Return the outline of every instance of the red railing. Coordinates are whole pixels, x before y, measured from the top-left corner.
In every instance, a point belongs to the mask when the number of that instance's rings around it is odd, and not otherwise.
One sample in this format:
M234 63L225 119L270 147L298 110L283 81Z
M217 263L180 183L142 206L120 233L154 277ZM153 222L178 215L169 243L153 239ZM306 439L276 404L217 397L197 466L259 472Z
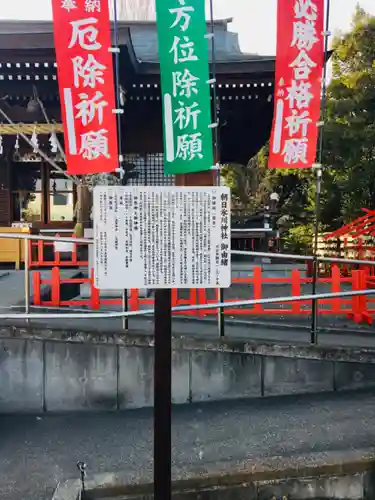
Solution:
M100 292L94 285L94 276L92 271L90 278L61 278L60 268L56 267L51 270L51 278L42 280L40 271L34 271L33 275L34 305L48 307L66 307L79 308L83 307L98 311L101 307L110 306L122 306L122 298L110 298L104 299L100 296ZM302 285L311 284L312 279L302 276L301 271L297 269L293 270L290 277L280 278L264 278L261 267L254 267L253 275L245 278L233 278L233 284L252 285L252 292L248 297L236 298L227 298L225 302L238 302L242 300L252 299L257 300L262 299L264 294L264 285L289 285L291 297L296 297L302 295ZM343 315L359 323L363 322L372 323L372 317L375 313L375 300L365 296L360 297L319 299L319 315ZM311 301L296 301L284 303L282 308L259 304L253 306L225 308L225 314L233 316L244 315L311 315ZM345 285L350 286L350 290L357 291L364 290L374 282L365 269L352 271L351 276L342 276L339 266L332 266L330 278L319 278L319 283L330 285L330 293L340 293ZM177 290L172 290L172 306L213 304L219 301L218 290L215 298L208 298L208 291L204 289L190 289L188 298L180 298ZM90 297L86 299L61 300L61 286L65 284L89 284ZM135 311L140 310L141 306L153 307L154 302L153 298L141 298L137 289L132 289L130 293L129 302L129 311ZM202 316L217 314L217 309L202 310L197 311L193 310L180 313L185 315ZM49 285L51 292L51 298L47 301L42 299L41 292L42 285ZM231 295L235 288L231 288Z
M350 235L354 239L360 236L369 235L375 235L375 210L371 210L363 208L362 207L362 211L366 214L343 226L337 230L327 234L324 237L325 240L328 240L341 237Z
M375 228L375 211L362 208L364 215L356 219L350 223L343 226L339 229L330 233L325 234L323 238L325 243L320 250L329 257L339 257L337 258L375 261L375 248L374 244ZM341 267L343 274L349 274L353 269L353 264L343 264ZM375 275L374 266L368 269L370 275ZM364 270L366 269L362 264L359 268ZM327 265L323 265L324 269L327 270Z
M75 235L72 236L72 243L66 243L71 246L72 251L66 252L68 258L61 259L61 252L55 250L55 244L58 243L59 234L56 234L57 242L40 240L29 240L29 266L34 268L41 267L54 267L58 266L77 267L88 267L88 261L80 259L79 252L79 248L87 248L87 244L74 242Z

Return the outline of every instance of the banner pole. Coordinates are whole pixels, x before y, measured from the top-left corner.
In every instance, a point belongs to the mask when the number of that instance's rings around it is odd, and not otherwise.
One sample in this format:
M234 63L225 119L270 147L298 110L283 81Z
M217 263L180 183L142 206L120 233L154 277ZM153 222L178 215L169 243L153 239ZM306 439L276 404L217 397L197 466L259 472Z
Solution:
M217 88L216 53L215 33L214 26L214 1L210 0L210 27L211 49L211 62L213 86L212 94L214 122L215 126L213 131L214 145L214 161L216 169L216 174L215 178L217 187L221 185L220 158L219 116L219 104L217 98ZM224 310L221 306L218 311L218 329L219 337L225 337L225 317ZM224 289L220 288L219 291L219 302L224 303Z
M324 131L324 127L326 118L327 104L327 81L328 46L330 19L330 0L326 0L326 19L324 35L324 58L322 82L321 111L321 118L318 124L319 128L319 147L317 159L319 161L313 166L316 173L315 213L313 254L314 258L313 265L312 288L312 294L315 295L317 291L317 287L319 272L318 247L319 239L320 210L321 200L322 172ZM312 304L311 344L317 344L318 310L318 303L317 299L313 299Z
M120 76L120 54L119 39L118 16L117 0L114 0L113 4L114 24L114 36L113 34L114 41L113 45L115 55L114 59L115 75L115 83L116 109L117 128L118 144L119 160L118 171L121 182L123 185L124 171L123 167L122 144L121 109L121 99ZM123 312L128 312L128 291L123 289L122 296L122 308ZM128 319L125 315L122 320L122 327L124 331L128 330Z

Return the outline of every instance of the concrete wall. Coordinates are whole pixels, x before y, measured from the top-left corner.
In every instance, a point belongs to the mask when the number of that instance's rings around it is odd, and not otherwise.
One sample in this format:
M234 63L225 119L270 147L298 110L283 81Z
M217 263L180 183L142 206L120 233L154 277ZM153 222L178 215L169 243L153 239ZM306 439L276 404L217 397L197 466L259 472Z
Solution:
M144 338L136 346L133 338L127 343L106 342L58 341L51 339L51 332L47 338L20 338L10 337L0 339L0 412L39 412L116 410L153 406L153 349L151 339ZM262 346L245 349L243 343L241 348L251 352L238 352L231 346L196 340L187 345L175 342L173 354L173 401L177 404L217 400L338 391L375 387L375 357L369 362L334 359L327 359L327 353L318 356L316 350L290 351L275 355L279 349L266 349ZM78 334L76 340L82 339Z

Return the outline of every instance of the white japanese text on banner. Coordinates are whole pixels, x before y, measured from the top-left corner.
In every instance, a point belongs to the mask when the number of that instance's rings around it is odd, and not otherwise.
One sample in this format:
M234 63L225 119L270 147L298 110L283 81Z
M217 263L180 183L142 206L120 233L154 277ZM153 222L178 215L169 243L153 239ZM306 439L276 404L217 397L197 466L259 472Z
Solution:
M324 0L278 0L278 22L275 91L275 103L273 124L270 148L269 168L311 168L315 161L318 135L318 124L320 117L322 72L324 60L324 36L323 32L324 16Z
M65 138L65 148L68 172L72 174L89 174L115 171L118 165L118 148L116 123L113 66L112 55L110 51L111 43L108 0L52 0L56 58L58 69L58 79Z

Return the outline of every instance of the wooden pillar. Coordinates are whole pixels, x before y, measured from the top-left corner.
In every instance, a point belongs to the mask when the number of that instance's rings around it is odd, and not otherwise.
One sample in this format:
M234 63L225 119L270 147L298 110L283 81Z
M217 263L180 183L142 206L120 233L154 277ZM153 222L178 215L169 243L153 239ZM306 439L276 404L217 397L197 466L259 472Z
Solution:
M176 175L176 186L191 186L191 187L195 186L199 187L200 186L212 186L216 185L215 179L217 174L217 172L213 170L208 170L210 171L205 171L193 173Z
M91 223L90 212L91 214L92 200L92 195L86 185L80 184L77 187L76 215L75 235L78 237L84 237L84 228L90 227Z

